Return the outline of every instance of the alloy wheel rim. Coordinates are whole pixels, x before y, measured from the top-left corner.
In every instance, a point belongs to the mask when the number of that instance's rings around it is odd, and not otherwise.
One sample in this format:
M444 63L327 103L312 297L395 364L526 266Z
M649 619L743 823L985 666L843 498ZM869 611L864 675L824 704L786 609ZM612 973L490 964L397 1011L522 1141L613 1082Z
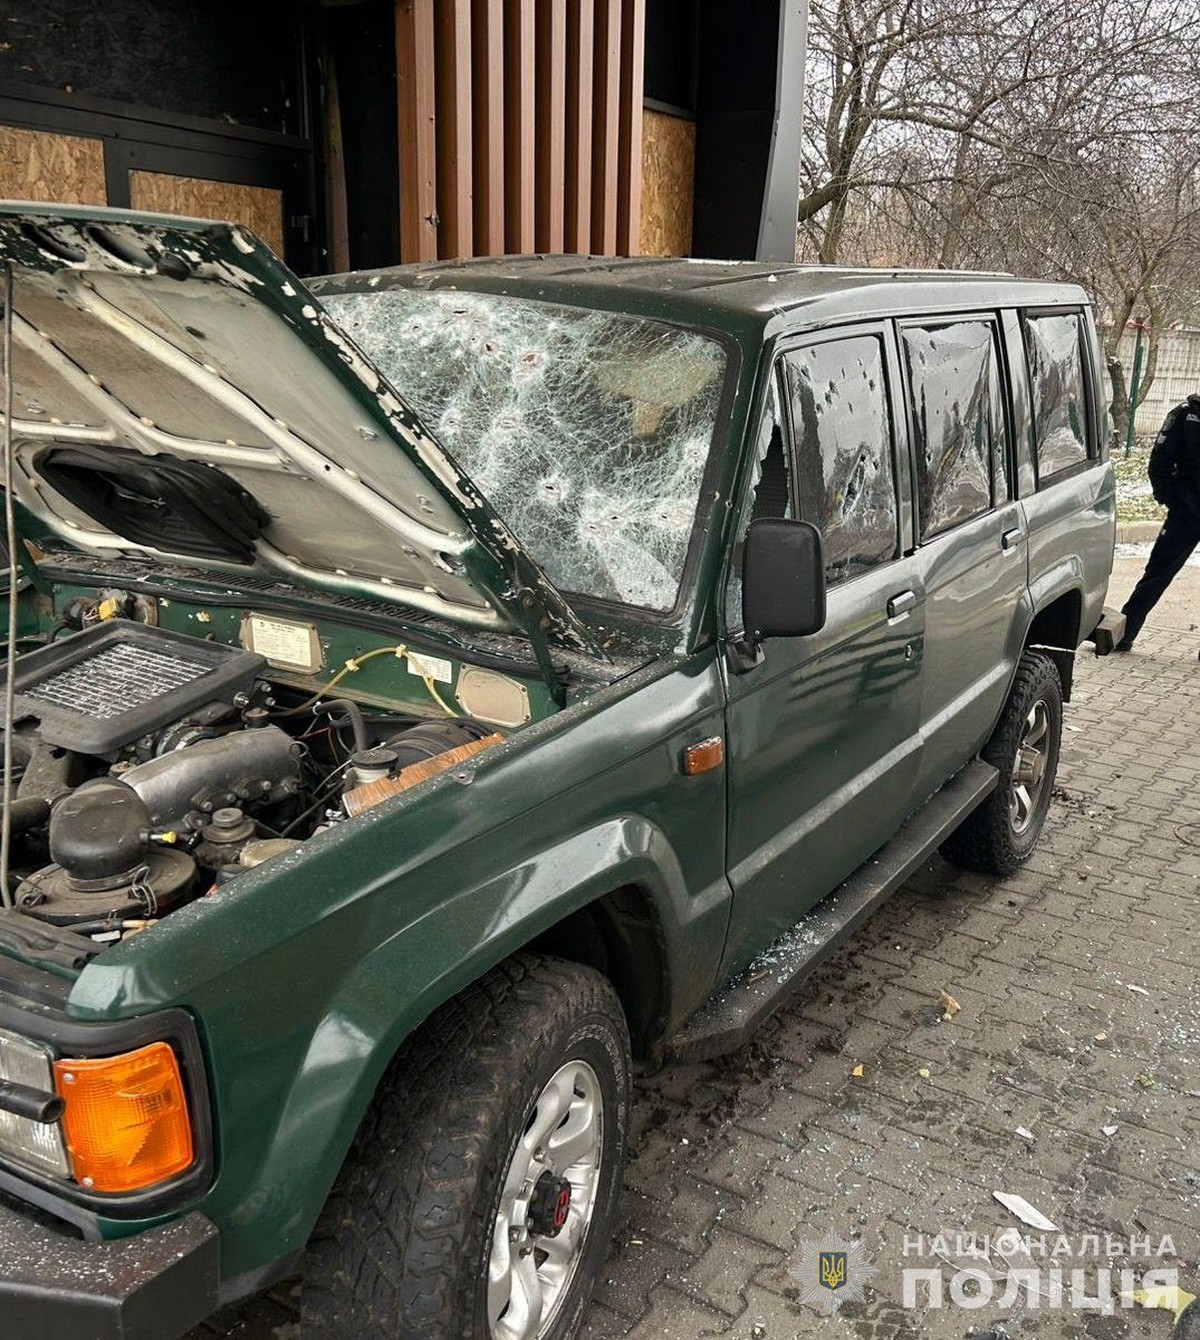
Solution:
M603 1110L601 1084L592 1066L577 1059L560 1066L536 1099L506 1170L493 1232L487 1283L487 1318L491 1340L541 1340L554 1324L566 1300L586 1244L596 1204L603 1145ZM556 1229L531 1217L531 1206L548 1177L570 1194L563 1224Z
M1032 707L1026 718L1016 753L1010 790L1009 808L1012 830L1019 835L1025 833L1034 821L1045 786L1050 742L1050 715L1046 702L1040 698Z

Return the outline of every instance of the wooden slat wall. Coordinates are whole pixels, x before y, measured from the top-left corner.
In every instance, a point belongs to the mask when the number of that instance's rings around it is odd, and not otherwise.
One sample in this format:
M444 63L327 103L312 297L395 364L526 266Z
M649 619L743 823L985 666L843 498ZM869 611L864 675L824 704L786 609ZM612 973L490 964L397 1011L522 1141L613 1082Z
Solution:
M505 0L504 68L505 90L505 160L506 214L505 241L507 250L514 253L528 253L534 250L535 171L535 43L534 0Z
M598 0L594 62L594 89L592 199L592 247L598 254L612 254L616 252L617 193L617 169L619 161L619 114L621 30L621 0Z
M643 129L643 86L645 14L645 0L623 0L621 39L618 159L617 178L626 187L617 194L617 249L620 254L632 255L640 252L641 180L641 164Z
M438 258L438 223L436 177L434 0L398 0L396 16L399 136L402 147L400 156L401 226L401 248L404 261L432 260Z
M396 0L400 153L402 260L409 261L514 251L632 253L638 251L641 219L642 119L645 0Z
M593 85L594 8L586 0L570 5L568 26L567 55L565 247L568 252L587 253L591 250L591 200Z
M436 7L436 86L440 100L436 122L438 246L453 255L468 254L473 247L472 162L472 32L470 0L440 0Z
M567 43L567 0L537 0L536 44L539 57L536 63L536 104L541 112L536 125L536 174L539 187L536 197L536 248L542 253L558 253L564 250L565 215L566 58Z
M473 0L472 5L474 218L474 246L460 254L498 254L504 251L504 30L502 5L493 0ZM402 210L408 205L402 200Z

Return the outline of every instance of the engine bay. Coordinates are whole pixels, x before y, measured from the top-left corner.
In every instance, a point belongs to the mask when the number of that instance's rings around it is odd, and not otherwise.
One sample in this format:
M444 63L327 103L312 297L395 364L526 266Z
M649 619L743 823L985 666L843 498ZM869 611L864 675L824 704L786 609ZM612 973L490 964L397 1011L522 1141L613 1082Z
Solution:
M218 611L114 590L62 601L62 612L43 644L17 657L13 677L14 708L7 747L12 759L9 883L13 906L33 919L107 944L141 933L173 910L300 846L316 835L498 742L533 715L527 684L476 666L456 666L387 638L237 611ZM324 669L347 647L351 653L330 676Z

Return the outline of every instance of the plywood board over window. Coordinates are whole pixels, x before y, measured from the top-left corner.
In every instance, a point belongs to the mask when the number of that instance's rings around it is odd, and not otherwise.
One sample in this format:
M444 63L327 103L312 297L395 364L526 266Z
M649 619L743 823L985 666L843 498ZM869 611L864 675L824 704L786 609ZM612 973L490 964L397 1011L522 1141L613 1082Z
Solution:
M132 171L129 177L131 206L137 210L199 218L223 219L242 224L259 236L279 255L283 255L284 241L283 197L280 190L270 188L146 171Z
M692 121L647 108L644 113L642 133L642 169L640 223L641 253L649 255L689 255L691 250L695 154L695 126Z
M0 126L0 198L69 204L105 205L106 197L103 142L98 139L35 131L9 126Z

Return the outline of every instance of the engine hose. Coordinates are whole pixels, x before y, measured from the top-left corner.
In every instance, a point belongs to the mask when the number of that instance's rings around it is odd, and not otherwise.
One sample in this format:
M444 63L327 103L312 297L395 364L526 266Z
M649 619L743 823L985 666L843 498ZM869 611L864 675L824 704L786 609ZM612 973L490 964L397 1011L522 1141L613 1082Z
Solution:
M30 830L47 820L51 811L50 802L40 797L15 798L8 807L8 816L11 832L14 836Z
M403 660L407 660L410 667L421 678L428 693L449 717L455 717L459 715L440 695L429 672L421 668L420 662L413 663L408 648L404 643L389 647L377 648L348 659L337 673L311 697L296 707L275 711L271 715L275 717L287 717L300 715L314 706L347 675L358 671L363 663L377 657L392 655Z
M313 709L314 715L326 715L335 727L345 723L335 719L334 711L341 711L351 727L354 738L355 752L361 752L369 747L365 723L362 711L358 704L348 699L339 698L326 700L315 705Z

